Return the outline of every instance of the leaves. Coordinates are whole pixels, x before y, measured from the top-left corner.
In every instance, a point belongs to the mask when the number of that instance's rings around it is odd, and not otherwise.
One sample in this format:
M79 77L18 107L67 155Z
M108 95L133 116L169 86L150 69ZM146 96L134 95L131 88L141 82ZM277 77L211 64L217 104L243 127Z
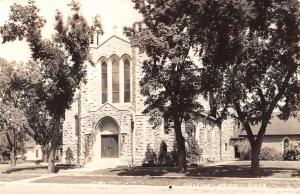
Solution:
M21 39L24 38L29 43L32 53L32 57L36 62L40 64L42 79L42 84L43 90L40 90L39 96L45 103L46 107L51 115L60 114L64 114L65 109L69 108L73 99L74 93L84 79L86 74L86 67L85 62L90 60L89 51L89 40L91 29L80 12L80 4L74 1L70 5L72 14L64 23L61 11L57 11L55 18L56 22L55 27L56 32L51 40L43 39L41 35L41 30L45 23L45 19L39 15L39 10L36 6L34 1L30 1L25 6L14 4L11 8L9 20L3 27L2 25L0 32L3 36L3 42L13 41L17 38ZM98 27L101 27L101 23L97 23Z
M130 38L133 45L139 48L141 52L145 52L148 57L143 63L142 69L143 71L143 76L140 83L142 88L141 93L148 98L145 101L146 106L145 113L149 113L153 118L157 118L157 114L162 116L166 122L174 122L174 118L182 121L195 115L204 108L197 100L200 88L199 85L199 72L197 72L195 64L191 60L189 56L191 40L187 33L182 32L184 28L187 17L181 18L171 24L164 20L166 23L160 22L154 18L159 17L164 13L162 9L157 10L158 6L163 3L160 1L152 1L150 6L141 8L140 10L144 17L147 28L138 33L132 28L125 28L124 31ZM150 119L154 121L156 119Z

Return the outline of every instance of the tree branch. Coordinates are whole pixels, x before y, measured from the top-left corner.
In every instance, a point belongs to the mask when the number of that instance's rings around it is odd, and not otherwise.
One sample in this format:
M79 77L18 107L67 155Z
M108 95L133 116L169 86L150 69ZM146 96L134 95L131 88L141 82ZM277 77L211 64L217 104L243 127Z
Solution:
M255 144L254 136L249 123L245 118L243 115L240 105L240 103L236 101L234 101L234 105L240 121L242 122L243 126L246 131L248 138L249 141L251 145L252 148Z
M263 114L265 114L266 110L266 100L264 96L263 92L261 88L257 88L258 92L258 96L260 97L262 104L261 103L262 109Z
M9 143L10 148L14 147L13 146L13 144L8 133L9 132L5 132L6 137Z
M287 86L288 83L293 74L296 71L297 67L292 70L288 72L281 86L278 90L278 92L276 96L274 98L273 102L271 102L270 106L267 112L267 115L271 115L274 109L278 102L282 97L286 90Z

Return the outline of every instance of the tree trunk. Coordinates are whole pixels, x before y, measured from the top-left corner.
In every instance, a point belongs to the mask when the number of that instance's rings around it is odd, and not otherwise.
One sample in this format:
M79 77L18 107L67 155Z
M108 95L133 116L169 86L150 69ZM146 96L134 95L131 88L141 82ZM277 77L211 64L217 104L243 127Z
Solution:
M16 151L15 146L12 146L11 152L10 153L11 167L15 167L16 165Z
M10 156L11 163L11 167L15 167L16 165L16 140L15 129L13 129L13 136L11 149Z
M55 115L54 120L54 125L52 130L52 134L51 145L49 154L48 165L48 171L53 173L56 172L55 165L56 153L57 145L59 140L59 136L60 126L61 116L59 115Z
M178 168L180 172L184 172L185 171L187 167L186 160L186 156L185 141L183 135L182 136L181 126L180 122L177 120L175 120L174 125L176 140L178 148L177 152L178 156Z
M261 139L257 139L254 146L251 146L251 171L253 175L258 176L260 173L260 168L259 164L260 160L259 158L261 149L262 141Z

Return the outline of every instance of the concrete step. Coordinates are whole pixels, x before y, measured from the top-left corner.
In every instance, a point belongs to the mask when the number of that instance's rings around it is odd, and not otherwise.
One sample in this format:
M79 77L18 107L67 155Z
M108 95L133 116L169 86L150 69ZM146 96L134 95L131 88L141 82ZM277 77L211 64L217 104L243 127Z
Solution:
M89 162L84 166L85 169L92 170L103 169L112 168L116 168L118 166L122 165L122 164L119 158L99 158L101 159L96 159Z

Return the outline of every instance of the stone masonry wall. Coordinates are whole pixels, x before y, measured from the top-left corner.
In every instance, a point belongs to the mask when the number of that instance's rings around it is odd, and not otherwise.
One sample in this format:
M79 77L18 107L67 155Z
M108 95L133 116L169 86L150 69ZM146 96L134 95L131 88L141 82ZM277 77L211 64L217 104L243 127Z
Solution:
M63 156L62 158L63 162L66 162L65 157L66 159L66 150L70 147L72 151L74 159L72 162L74 164L78 163L77 162L77 153L78 137L78 133L76 133L75 124L75 115L78 115L78 99L74 101L70 110L67 110L65 116L65 120L63 124Z

